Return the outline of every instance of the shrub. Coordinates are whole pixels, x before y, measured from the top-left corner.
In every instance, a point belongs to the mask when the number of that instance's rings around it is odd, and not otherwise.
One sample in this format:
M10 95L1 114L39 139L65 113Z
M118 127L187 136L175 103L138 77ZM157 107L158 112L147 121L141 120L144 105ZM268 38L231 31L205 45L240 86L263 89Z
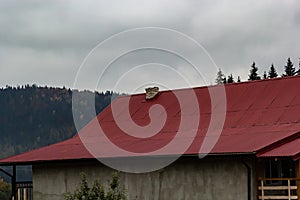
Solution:
M120 177L119 173L113 173L112 178L109 182L109 187L107 188L102 184L101 183L100 179L96 179L93 183L91 187L90 188L85 174L81 172L81 180L80 184L73 193L67 193L65 196L65 200L126 200L127 198L124 189L120 189Z
M5 182L4 180L0 178L0 199L3 200L9 200L11 195L11 186L10 184Z

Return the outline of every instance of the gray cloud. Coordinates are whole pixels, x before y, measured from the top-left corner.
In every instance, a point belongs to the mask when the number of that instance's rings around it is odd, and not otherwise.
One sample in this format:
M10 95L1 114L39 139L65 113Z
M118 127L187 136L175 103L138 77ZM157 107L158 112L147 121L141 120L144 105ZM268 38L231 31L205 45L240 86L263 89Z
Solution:
M252 61L256 61L262 74L273 62L281 74L287 57L291 57L297 66L300 49L299 38L300 32L300 2L295 0L283 1L272 0L255 2L248 0L239 2L234 0L222 1L213 0L191 1L170 0L166 1L42 1L35 0L21 1L11 1L5 0L0 2L0 71L1 75L0 86L32 83L72 87L79 67L86 55L99 43L112 35L130 28L152 26L170 28L187 34L204 46L219 67L227 74L231 73L235 76L240 75L245 81ZM204 72L208 83L214 83L216 68L203 69L198 69ZM170 74L156 73L157 78L168 78L171 88L181 87ZM189 67L178 61L169 61L175 69L186 70L186 74L193 74ZM128 84L128 88L133 88L135 83L139 83L146 79L145 74L138 76L136 71L133 76L137 79ZM103 58L108 57L114 53L115 49L107 47L106 51L102 54ZM107 76L113 76L123 66L119 63ZM179 41L172 41L174 45L185 46ZM132 61L124 59L124 65L129 66ZM145 57L139 57L139 63L146 62ZM123 41L120 46L130 45L129 41ZM197 52L190 52L192 57L198 57ZM87 75L86 83L91 76ZM123 89L127 88L125 82ZM204 83L199 80L199 85Z

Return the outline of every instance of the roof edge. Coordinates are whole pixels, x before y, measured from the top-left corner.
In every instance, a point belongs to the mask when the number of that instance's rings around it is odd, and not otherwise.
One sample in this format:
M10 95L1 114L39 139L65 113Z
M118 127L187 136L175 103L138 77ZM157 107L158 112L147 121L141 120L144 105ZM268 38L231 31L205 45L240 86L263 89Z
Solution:
M10 162L1 162L1 159L0 162L0 166L25 165L29 165L46 163L57 162L61 162L80 161L97 160L97 158L81 158L75 159L69 158L71 159L66 159L46 160L38 160L30 161ZM226 153L216 153L208 154L202 158L206 157L215 156L219 157L230 156L251 156L255 155L255 152L230 152ZM140 157L166 157L179 156L177 155L159 155L155 156L138 156L134 158ZM184 154L179 157L199 157L199 154L195 154L197 153L193 154ZM108 157L106 158L101 158L104 159L111 159L128 158L132 158L134 157Z
M296 139L299 139L300 137L300 132L295 132L295 133L289 136L275 142L262 148L257 151L256 156L258 157L267 152L277 148L283 145L291 142Z

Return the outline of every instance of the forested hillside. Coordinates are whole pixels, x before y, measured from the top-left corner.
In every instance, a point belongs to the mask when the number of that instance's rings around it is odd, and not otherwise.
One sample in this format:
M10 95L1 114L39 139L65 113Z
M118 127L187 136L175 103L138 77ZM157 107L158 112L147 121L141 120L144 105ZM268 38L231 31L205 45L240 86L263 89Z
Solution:
M76 133L72 113L72 92L78 92L84 96L88 91L72 91L69 89L63 88L43 87L39 87L35 85L27 86L13 87L8 86L5 88L0 89L0 114L0 158L16 154L64 140L71 137ZM95 92L96 112L98 113L110 104L112 92L108 92L102 93Z

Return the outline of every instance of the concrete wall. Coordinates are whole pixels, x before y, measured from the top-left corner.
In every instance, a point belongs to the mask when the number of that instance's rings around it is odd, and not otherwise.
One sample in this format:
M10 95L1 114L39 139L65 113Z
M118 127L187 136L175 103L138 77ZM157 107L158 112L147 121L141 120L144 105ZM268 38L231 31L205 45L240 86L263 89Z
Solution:
M121 173L121 180L128 194L129 199L154 200L191 200L195 199L212 200L233 200L237 199L242 200L247 200L247 169L240 159L207 158L203 159L188 157L179 160L164 169L154 172L142 174L135 174ZM33 165L33 188L35 200L63 200L66 192L73 191L80 180L80 172L86 173L90 182L96 178L100 178L105 182L111 178L113 170L97 162L85 162L53 163ZM256 189L252 188L253 193L252 200L256 199L255 193ZM255 174L253 173L252 184L255 185Z

